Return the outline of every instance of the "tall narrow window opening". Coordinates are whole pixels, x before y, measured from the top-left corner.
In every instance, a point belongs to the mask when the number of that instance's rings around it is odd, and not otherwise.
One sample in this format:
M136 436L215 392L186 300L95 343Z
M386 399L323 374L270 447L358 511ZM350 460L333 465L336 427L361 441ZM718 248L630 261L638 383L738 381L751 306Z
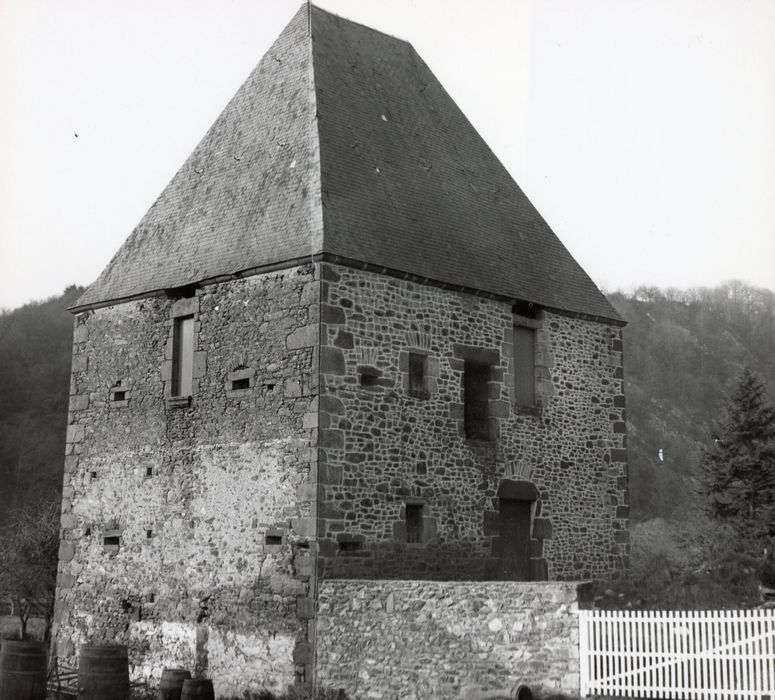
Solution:
M417 398L424 398L428 395L425 386L425 382L427 358L425 355L418 353L409 353L408 358L408 377L409 381L408 386L408 392L410 396Z
M185 316L174 319L173 348L173 363L171 396L190 396L192 392L193 364L193 335L194 321L193 316Z
M535 386L535 329L521 326L514 326L514 366L515 398L517 406L535 406L536 399Z
M488 397L488 384L489 366L466 360L464 367L464 422L466 438L476 440L490 440Z
M418 543L422 541L423 508L423 504L408 504L405 506L406 520L406 534L408 543Z

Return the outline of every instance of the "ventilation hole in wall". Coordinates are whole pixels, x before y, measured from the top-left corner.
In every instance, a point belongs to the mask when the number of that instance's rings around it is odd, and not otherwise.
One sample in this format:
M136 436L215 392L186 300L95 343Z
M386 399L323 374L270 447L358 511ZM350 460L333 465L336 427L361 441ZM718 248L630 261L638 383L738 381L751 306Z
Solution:
M231 390L233 391L245 389L250 389L250 382L249 378L240 379L232 380L231 385Z
M97 478L97 472L95 471L91 471L90 474L90 478L93 480Z
M151 529L147 529L146 532L146 536L148 539L152 538L153 534L153 532Z
M361 386L376 386L379 378L377 376L366 374L360 374L360 382Z
M120 546L120 536L103 536L103 546L113 546L117 547Z
M153 476L153 468L151 467L147 467L146 470L146 476L149 477Z
M90 536L91 534L91 530L90 528L86 528L84 533L86 537Z
M265 544L270 545L282 545L282 537L277 535L265 535Z
M126 400L126 391L114 391L113 393L112 400L116 402Z
M301 549L309 549L310 545L309 546L309 542L303 541L305 542L299 542L297 543L297 547Z
M155 595L154 593L150 593L147 598L148 603L154 603L155 601Z
M271 383L265 385L268 392L269 391L273 391L275 387L275 384Z
M345 552L351 552L360 551L362 548L362 542L358 541L343 541L339 543L340 551Z

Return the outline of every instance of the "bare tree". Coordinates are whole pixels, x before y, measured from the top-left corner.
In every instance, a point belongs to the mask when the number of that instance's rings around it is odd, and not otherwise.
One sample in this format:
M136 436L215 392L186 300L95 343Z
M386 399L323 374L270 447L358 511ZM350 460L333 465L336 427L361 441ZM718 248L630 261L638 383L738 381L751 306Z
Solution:
M27 624L31 616L42 617L45 621L45 637L49 638L53 609L58 554L60 514L58 500L50 500L31 505L12 513L0 531L0 595L10 598L20 622L20 635L23 640L27 637Z

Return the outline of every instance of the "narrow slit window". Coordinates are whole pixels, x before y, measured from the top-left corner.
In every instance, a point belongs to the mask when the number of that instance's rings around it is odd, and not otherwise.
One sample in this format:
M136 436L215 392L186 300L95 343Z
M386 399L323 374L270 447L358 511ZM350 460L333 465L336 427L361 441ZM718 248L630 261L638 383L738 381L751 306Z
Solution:
M194 321L193 316L185 316L174 319L173 340L173 366L171 396L190 396L192 392L193 368L193 335Z
M265 535L265 545L282 545L282 536L270 534Z
M242 378L238 379L232 380L231 385L231 390L233 391L246 389L250 388L250 378Z
M464 425L466 438L474 440L490 440L489 421L489 406L488 387L489 365L466 361L464 367Z
M409 377L408 390L409 395L418 398L422 398L426 395L425 384L426 368L427 360L426 356L418 353L409 353L408 360Z
M534 406L536 399L535 386L536 382L535 371L535 329L521 326L514 326L514 366L515 398L517 406Z
M406 504L406 534L408 543L418 543L422 541L423 519L423 506L420 504Z
M120 545L120 536L116 535L112 535L108 536L103 536L103 545L106 547L113 547L118 548Z
M126 391L122 390L118 390L113 392L113 395L112 400L116 402L126 400Z
M339 544L340 551L345 552L354 552L362 550L362 541L340 541Z
M378 386L381 373L379 369L368 366L359 367L359 381L361 386L369 387L372 386Z

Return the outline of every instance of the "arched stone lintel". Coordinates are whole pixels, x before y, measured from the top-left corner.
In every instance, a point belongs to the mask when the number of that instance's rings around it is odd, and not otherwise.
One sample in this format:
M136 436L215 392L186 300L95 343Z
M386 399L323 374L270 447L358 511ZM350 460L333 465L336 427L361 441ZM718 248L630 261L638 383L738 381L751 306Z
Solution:
M538 489L532 481L503 479L499 483L497 494L497 498L528 501L533 501L537 500L540 494Z

